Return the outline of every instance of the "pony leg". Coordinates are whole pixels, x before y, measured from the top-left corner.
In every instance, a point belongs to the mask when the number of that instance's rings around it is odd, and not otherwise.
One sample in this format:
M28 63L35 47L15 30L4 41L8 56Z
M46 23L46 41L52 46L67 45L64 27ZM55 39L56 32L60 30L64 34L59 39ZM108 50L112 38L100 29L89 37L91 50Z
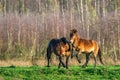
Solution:
M98 56L100 61L103 66L104 64L102 60L102 56L100 48L99 48L98 52Z
M96 56L94 56L94 62L95 60L94 66L94 70L96 67Z
M50 67L50 63L51 53L52 53L50 49L48 47L47 49L47 60L48 62L47 67Z
M68 63L69 57L66 57L66 69L68 69Z
M60 67L61 63L60 59L61 59L59 56L59 61L58 70Z
M58 70L60 68L61 62L59 60Z
M59 64L58 68L60 68L61 63L64 68L65 66L65 65L62 61L62 59L63 58L59 57Z
M83 68L87 66L89 59L89 55L91 54L87 53L86 56L86 61L84 65L82 65Z
M71 58L73 58L74 54L73 49L72 47L71 54Z
M81 59L77 56L81 54L81 53L80 49L76 55L76 57L79 63L81 63Z
M47 67L50 67L50 57L47 52L47 60L48 64L47 62Z
M50 59L47 59L48 61L47 67L50 67L50 63L49 65L50 62Z
M81 61L78 56L78 54L76 54L77 61L80 63L81 63Z

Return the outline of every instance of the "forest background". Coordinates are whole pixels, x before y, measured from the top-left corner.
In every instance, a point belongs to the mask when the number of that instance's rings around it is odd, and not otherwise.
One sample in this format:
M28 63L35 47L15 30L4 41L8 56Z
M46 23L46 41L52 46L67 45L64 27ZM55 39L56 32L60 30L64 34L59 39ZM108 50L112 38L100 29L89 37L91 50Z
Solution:
M102 51L103 57L103 61L109 64L119 64L120 62L120 0L0 0L0 57L1 65L5 63L4 61L7 61L10 65L15 63L15 61L22 61L21 64L26 65L26 64L27 63L23 64L23 61L32 61L32 65L33 64L36 64L45 65L46 59L45 60L46 50L47 46L50 39L55 38L59 38L65 36L69 41L69 34L71 29L76 28L78 31L81 38L91 39L96 40L99 44ZM11 60L13 60L13 63L10 63ZM81 58L84 55L80 55ZM55 55L53 59L56 59ZM28 63L28 65L31 64L31 63Z

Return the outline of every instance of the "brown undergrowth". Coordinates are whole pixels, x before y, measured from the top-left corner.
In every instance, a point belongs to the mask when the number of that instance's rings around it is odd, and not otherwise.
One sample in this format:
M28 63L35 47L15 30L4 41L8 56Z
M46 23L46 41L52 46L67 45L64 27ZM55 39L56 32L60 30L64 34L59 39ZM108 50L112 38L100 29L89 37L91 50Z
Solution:
M37 59L39 60L34 60L34 62L30 60L0 60L0 66L4 67L9 66L31 66L35 65L42 66L46 66L47 64L47 60L45 59ZM69 64L68 62L69 66L74 66L72 65L76 66L79 65L77 66L81 66L83 63L84 65L85 59L82 59L80 65L77 61L76 58L72 58L74 59L69 59ZM105 60L107 59L103 59L103 62L105 63L105 67L107 65L119 65L120 63L120 61L116 61L116 62L113 60L109 58L110 59ZM51 65L53 65L58 66L59 62L60 61L56 58L52 58L50 64ZM91 58L88 64L89 65L93 65L94 64L94 60ZM98 59L97 61L97 65L101 65ZM65 64L65 59L63 59L63 60Z

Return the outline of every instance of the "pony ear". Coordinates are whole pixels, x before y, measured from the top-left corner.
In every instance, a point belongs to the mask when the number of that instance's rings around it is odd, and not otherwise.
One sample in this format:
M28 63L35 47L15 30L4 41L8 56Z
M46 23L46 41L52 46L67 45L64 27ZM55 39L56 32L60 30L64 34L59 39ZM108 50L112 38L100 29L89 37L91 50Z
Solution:
M75 29L73 29L69 32L73 33L77 33L77 30Z
M78 32L76 31L78 30L74 29L74 33Z

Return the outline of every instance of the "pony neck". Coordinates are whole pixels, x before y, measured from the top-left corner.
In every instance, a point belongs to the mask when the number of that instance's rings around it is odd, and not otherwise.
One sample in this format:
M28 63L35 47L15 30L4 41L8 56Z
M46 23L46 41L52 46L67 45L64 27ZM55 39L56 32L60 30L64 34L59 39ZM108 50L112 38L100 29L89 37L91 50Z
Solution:
M77 34L76 33L76 37L74 41L75 41L75 42L80 40L80 36Z

